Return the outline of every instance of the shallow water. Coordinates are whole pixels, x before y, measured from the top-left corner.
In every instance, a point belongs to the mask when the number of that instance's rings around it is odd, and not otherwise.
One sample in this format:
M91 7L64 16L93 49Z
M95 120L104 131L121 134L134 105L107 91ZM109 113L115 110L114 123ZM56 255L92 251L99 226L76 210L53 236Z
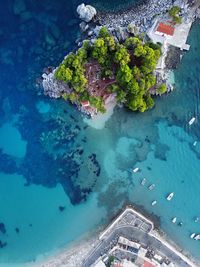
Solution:
M198 232L200 223L194 223L194 217L199 216L200 167L199 160L200 156L199 105L199 85L200 57L199 53L200 31L199 21L193 26L189 39L192 48L183 58L182 62L175 74L176 90L172 93L157 99L155 109L144 114L131 113L123 109L116 108L111 118L101 130L90 127L84 121L81 115L75 108L61 100L55 101L43 96L35 84L44 67L58 64L65 54L74 47L74 42L79 34L78 27L79 21L75 15L78 1L54 1L46 0L41 2L25 1L5 1L4 6L0 11L1 39L0 67L1 71L0 80L0 160L0 223L4 223L6 231L0 231L0 239L4 247L0 249L0 262L4 267L8 263L21 263L34 260L61 248L97 226L107 222L124 204L131 203L141 205L148 211L160 217L162 229L176 242L199 258L200 243L189 239L191 232ZM184 223L182 227L172 224L171 219L175 216ZM175 191L175 198L168 203L165 198L168 193ZM190 128L188 122L193 115L198 118ZM149 191L147 186L153 183L157 184L153 191ZM139 184L144 176L148 183L143 187ZM133 174L132 169L140 166L141 172ZM152 208L151 203L155 198L158 203ZM14 2L22 3L16 6ZM193 146L195 140L197 145Z

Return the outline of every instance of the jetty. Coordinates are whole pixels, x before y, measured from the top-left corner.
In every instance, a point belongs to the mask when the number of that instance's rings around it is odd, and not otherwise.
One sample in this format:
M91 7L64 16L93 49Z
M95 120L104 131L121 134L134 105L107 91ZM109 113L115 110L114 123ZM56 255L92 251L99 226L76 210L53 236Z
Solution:
M108 262L112 259L113 265L109 265L112 266L160 266L170 266L193 267L200 266L191 259L184 255L178 247L165 239L155 228L153 222L137 211L131 206L129 206L99 235L99 239L95 246L87 256L81 266L86 267L91 266L95 267L102 266L107 266Z

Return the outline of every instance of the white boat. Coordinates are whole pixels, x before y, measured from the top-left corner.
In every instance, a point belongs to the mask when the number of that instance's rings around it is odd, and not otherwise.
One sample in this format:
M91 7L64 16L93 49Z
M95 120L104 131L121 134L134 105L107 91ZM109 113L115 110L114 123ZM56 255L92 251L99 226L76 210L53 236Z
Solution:
M196 234L197 233L192 233L190 236L191 239L195 239L194 238Z
M169 201L173 198L174 194L173 192L171 193L167 196L167 200Z
M146 181L145 177L141 182L141 185L144 186L146 182Z
M155 184L151 184L148 188L149 190L153 190L155 188Z
M196 240L200 240L200 234L198 234L193 238Z
M139 171L139 168L137 166L134 170L133 168L133 172L135 173Z
M194 221L195 221L196 224L199 220L199 217L196 217Z
M193 146L196 146L197 145L197 141L194 141Z
M176 223L177 219L175 216L172 220L172 223Z
M153 207L155 205L157 204L157 201L155 200L151 203Z
M195 122L196 118L194 117L192 117L188 123L190 124L188 125L191 125Z

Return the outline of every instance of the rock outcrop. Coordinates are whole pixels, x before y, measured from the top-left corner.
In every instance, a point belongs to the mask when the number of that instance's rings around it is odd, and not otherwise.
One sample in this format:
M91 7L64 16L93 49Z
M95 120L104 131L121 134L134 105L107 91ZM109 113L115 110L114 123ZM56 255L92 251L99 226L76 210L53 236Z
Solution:
M92 20L93 18L97 13L95 8L90 5L86 5L83 3L77 7L77 13L79 14L79 18L85 21L86 22L88 22Z
M43 73L42 78L43 79L42 83L44 90L44 94L47 95L52 98L58 98L62 96L65 92L69 94L71 91L67 84L63 82L59 81L55 79L54 75L55 69L53 72L46 74L48 73Z

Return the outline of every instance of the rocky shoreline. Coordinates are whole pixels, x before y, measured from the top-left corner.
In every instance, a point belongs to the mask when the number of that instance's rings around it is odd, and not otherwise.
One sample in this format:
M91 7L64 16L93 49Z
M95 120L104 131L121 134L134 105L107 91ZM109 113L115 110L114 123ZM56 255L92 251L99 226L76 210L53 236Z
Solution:
M107 13L105 12L97 13L96 19L99 23L101 25L105 25L108 27L125 27L129 25L127 24L133 23L138 27L140 27L140 31L141 33L146 31L151 24L153 19L159 14L165 13L174 5L174 1L172 0L167 1L165 0L159 0L161 1L153 0L147 0L144 2L137 6L133 6L133 7L118 13Z
M143 0L145 1L135 7L135 5L119 12L98 12L94 20L96 22L103 26L110 28L115 27L113 28L120 27L127 27L130 23L134 23L140 29L140 33L144 33L152 24L154 20L157 16L165 15L169 9L176 5L182 7L181 16L187 15L187 10L183 7L187 4L189 8L195 5L199 0L190 0L192 1L184 0L167 0L169 1L163 0ZM197 11L195 16L199 18L199 11Z

